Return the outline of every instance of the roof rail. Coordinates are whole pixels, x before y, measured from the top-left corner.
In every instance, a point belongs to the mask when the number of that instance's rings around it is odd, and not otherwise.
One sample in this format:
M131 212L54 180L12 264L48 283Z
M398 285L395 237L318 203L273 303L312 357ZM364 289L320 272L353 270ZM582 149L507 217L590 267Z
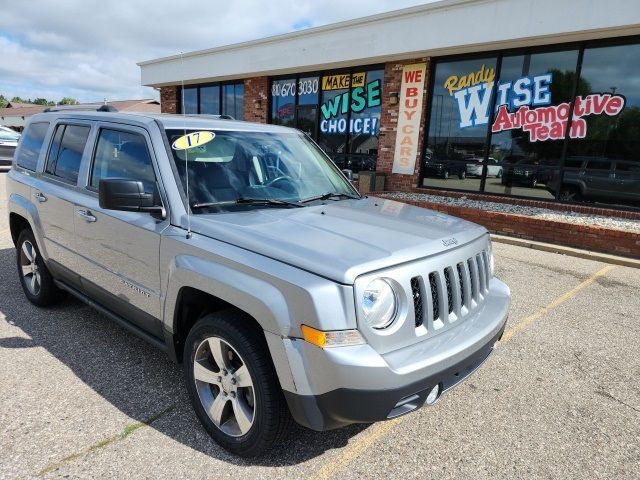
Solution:
M235 118L229 115L225 114L219 114L221 115L215 114L187 114L187 116L195 118L207 118L214 119L231 120L235 120ZM183 114L178 114L181 115Z
M86 111L109 112L119 112L116 108L110 105L102 104L85 104L81 105L63 105L45 108L44 112L48 112L73 111Z

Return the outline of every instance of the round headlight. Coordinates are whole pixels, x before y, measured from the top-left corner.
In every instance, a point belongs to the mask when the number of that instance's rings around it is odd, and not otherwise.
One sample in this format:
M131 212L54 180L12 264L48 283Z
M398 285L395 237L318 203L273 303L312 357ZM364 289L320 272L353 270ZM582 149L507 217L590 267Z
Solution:
M363 294L362 307L365 321L374 329L383 329L389 327L393 322L396 316L397 310L397 300L395 292L389 283L383 279L379 278L374 280L368 284Z

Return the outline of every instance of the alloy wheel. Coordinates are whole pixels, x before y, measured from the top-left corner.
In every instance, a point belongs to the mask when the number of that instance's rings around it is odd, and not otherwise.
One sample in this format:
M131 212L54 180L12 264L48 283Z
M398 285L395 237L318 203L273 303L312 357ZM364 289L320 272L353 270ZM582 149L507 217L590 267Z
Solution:
M29 240L25 240L22 244L20 251L20 258L21 274L28 290L31 295L36 296L39 294L42 283L41 274L37 262L37 252L33 245Z
M193 369L194 379L200 401L207 414L214 424L224 433L234 437L238 437L247 434L253 425L255 417L255 395L253 382L245 362L234 348L222 338L216 337L208 337L200 343L195 353Z

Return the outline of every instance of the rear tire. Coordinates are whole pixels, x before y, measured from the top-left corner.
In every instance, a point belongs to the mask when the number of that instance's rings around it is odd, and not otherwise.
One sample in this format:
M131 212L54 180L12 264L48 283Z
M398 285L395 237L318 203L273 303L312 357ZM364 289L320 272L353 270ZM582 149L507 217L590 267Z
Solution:
M463 170L459 175L459 178L462 180L466 179L466 171Z
M581 201L581 194L577 187L573 186L562 186L559 194L558 199L562 201Z
M263 332L255 328L246 314L235 310L227 310L206 315L199 320L190 331L184 346L184 372L187 389L196 414L207 431L216 442L228 451L243 457L253 457L261 455L268 451L276 441L286 436L292 421L287 405L270 358Z
M31 229L25 229L20 233L16 246L16 255L18 275L25 295L30 302L39 307L43 307L50 306L60 301L64 296L63 292L57 288L53 279L43 260Z
M449 171L447 170L445 170L442 175L442 178L446 180L449 179Z

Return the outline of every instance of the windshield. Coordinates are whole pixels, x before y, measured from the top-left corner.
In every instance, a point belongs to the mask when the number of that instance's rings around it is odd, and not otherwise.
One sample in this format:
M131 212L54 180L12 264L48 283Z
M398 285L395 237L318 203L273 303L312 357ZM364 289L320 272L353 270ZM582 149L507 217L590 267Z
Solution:
M189 204L194 214L257 208L281 207L305 205L315 200L359 197L357 193L333 163L304 135L296 132L288 133L199 130L166 129L175 165L186 193L188 177L189 186ZM202 138L206 142L194 147L179 149L186 146L200 143ZM189 140L185 139L185 133L190 136Z

